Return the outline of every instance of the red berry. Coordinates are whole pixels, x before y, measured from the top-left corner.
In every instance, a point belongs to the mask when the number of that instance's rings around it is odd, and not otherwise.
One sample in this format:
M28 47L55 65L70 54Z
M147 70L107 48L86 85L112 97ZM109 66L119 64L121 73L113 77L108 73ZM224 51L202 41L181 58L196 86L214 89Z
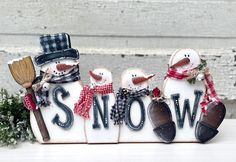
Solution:
M160 89L157 87L155 87L152 91L153 98L154 97L160 97Z

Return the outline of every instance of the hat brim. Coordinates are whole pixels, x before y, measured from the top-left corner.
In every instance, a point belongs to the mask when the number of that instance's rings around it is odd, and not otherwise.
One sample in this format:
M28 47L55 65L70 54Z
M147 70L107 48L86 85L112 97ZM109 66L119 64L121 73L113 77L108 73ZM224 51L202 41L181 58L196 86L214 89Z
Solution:
M47 63L51 62L55 60L62 59L75 59L73 60L79 59L79 51L75 49L69 48L71 49L61 50L62 51L57 51L50 53L46 53L39 55L35 56L34 60L37 66L41 66Z

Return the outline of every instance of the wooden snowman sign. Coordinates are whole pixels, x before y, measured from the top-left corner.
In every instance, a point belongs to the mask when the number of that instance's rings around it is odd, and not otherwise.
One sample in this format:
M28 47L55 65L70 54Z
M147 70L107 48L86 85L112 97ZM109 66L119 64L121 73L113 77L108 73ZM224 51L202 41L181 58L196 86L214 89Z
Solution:
M205 60L202 60L197 52L192 49L182 49L173 53L168 64L168 70L165 77L162 94L157 87L151 93L148 88L148 82L154 75L147 75L142 69L134 68L128 69L123 72L121 76L121 85L115 97L113 90L113 84L112 73L108 70L104 68L99 68L89 71L90 81L89 85L82 86L80 78L79 60L79 52L71 47L69 34L63 33L52 35L41 35L40 42L44 52L34 58L36 65L40 67L40 75L35 79L35 70L31 57L26 57L8 62L8 65L11 73L16 82L26 89L27 92L23 98L23 102L26 108L30 110L30 119L32 130L37 140L41 143L107 143L130 142L199 142L204 143L215 137L218 133L218 128L221 124L225 116L226 110L224 105L219 98L215 90L213 81Z
M181 49L172 54L169 63L169 67L164 83L163 90L164 96L169 107L174 121L176 125L176 135L173 141L182 142L194 142L196 141L205 142L209 140L214 137L218 133L217 128L221 123L225 115L225 110L224 106L220 101L216 94L212 80L210 79L210 75L205 61L201 60L200 56L195 50L189 49ZM212 120L208 120L208 122L202 122L202 118L213 119L216 123L212 122ZM203 127L199 127L199 123L203 123L200 125Z
M128 69L122 73L121 78L121 87L118 92L116 96L116 103L113 107L112 113L111 114L111 118L114 120L115 124L121 124L119 142L155 142L159 140L156 137L152 132L152 126L148 119L147 114L147 108L151 100L149 95L148 84L148 80L154 76L153 74L147 75L142 69Z
M35 64L41 68L40 75L33 86L36 93L37 105L41 110L43 118L49 133L50 137L49 143L82 143L86 142L86 138L84 128L84 119L79 116L75 116L73 112L74 105L79 98L82 87L80 79L79 65L78 62L79 56L79 52L71 47L69 34L64 33L59 34L51 35L44 35L40 37L40 43L43 49L43 53L35 57ZM42 143L45 142L42 138L38 127L35 119L33 115L31 115L31 126L35 136L38 141Z
M90 85L85 85L81 93L79 101L75 105L74 112L85 118L85 128L87 140L88 143L118 143L119 133L119 125L114 125L110 118L111 109L115 102L115 97L113 91L113 86L112 73L108 70L104 68L99 68L89 71L90 79Z

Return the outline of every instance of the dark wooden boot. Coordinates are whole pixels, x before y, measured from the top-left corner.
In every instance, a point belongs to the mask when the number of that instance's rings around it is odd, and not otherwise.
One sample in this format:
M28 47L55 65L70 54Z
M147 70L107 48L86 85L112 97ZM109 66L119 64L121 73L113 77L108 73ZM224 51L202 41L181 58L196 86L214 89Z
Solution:
M149 118L154 128L153 130L154 132L163 142L168 143L172 142L174 140L176 133L176 126L172 119L171 111L170 111L169 107L164 101L152 100L148 108L148 112Z
M195 134L196 138L199 142L204 143L210 140L216 136L218 132L218 128L222 122L225 116L226 110L226 109L223 103L213 103L213 102L208 105L206 112L207 113L202 113L200 119L197 123L195 130Z

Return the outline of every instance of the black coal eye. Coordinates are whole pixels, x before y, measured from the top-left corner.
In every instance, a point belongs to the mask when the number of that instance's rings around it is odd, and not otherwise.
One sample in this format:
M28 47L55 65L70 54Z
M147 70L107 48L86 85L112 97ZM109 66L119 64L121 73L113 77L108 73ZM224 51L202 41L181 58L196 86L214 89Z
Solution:
M190 57L189 53L188 56L189 57Z
M133 73L132 76L133 77L134 77Z
M57 62L60 63L60 61Z
M100 74L103 75L103 73Z
M186 53L184 56L187 57Z

